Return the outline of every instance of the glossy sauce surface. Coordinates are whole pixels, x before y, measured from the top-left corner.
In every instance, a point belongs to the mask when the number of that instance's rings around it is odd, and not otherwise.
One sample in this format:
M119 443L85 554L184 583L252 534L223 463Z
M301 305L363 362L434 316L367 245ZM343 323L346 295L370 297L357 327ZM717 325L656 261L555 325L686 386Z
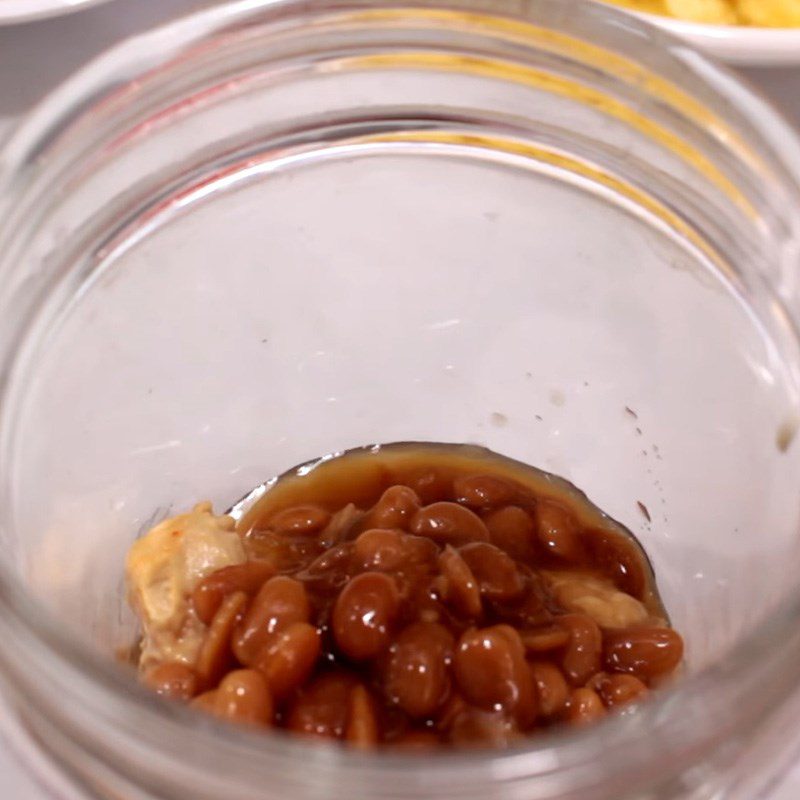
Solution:
M238 519L247 561L209 573L193 589L190 606L207 630L196 664L159 664L145 672L145 681L158 691L229 720L345 742L358 747L405 747L416 750L448 746L506 746L558 724L584 725L641 700L679 666L684 652L680 636L669 627L647 558L631 534L597 510L575 487L553 476L477 448L439 445L395 445L358 451L304 467L278 480Z

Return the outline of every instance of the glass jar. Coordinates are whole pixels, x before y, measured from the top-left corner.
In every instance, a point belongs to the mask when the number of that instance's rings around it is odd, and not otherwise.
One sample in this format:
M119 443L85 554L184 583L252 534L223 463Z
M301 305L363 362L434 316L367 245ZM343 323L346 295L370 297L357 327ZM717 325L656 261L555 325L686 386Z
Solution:
M736 79L682 44L611 8L559 0L317 0L249 0L218 7L128 41L71 78L23 123L0 157L0 543L0 665L23 746L64 797L176 800L491 798L514 800L756 797L791 756L800 664L798 376L800 149L788 126ZM517 750L416 758L356 753L228 727L150 696L112 656L136 637L122 588L122 557L133 539L159 519L208 497L222 510L270 475L315 456L363 444L406 440L474 442L565 476L639 536L653 559L667 607L687 640L686 678L636 711L590 729L531 739Z

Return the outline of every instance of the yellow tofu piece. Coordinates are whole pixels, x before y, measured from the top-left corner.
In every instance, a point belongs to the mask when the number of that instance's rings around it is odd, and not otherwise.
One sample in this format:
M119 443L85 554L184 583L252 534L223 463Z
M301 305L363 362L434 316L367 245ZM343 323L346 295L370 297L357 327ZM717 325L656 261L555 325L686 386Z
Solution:
M728 0L664 0L667 13L672 16L689 21L706 24L736 24L738 20L736 11Z
M769 27L795 27L800 26L800 0L737 0L737 6L741 22L749 25Z

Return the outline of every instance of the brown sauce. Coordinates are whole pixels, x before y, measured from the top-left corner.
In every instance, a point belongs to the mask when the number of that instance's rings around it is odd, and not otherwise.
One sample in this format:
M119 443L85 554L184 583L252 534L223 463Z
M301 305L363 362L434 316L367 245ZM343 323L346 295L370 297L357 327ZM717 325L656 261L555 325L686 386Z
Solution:
M368 747L506 746L556 725L592 723L619 707L641 700L681 664L682 638L669 627L648 559L632 535L593 506L581 492L563 480L479 448L428 444L404 444L359 450L302 467L280 478L254 503L244 504L238 524L248 561L208 574L191 593L192 610L208 629L196 664L157 664L144 677L160 694L185 700L222 718Z

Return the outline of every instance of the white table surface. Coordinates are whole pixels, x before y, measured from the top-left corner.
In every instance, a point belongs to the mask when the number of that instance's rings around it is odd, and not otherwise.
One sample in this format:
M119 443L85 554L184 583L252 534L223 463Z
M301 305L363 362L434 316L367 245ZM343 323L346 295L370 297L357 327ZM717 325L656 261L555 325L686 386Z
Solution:
M0 140L9 131L15 120L64 77L114 42L130 34L191 10L213 4L215 0L114 0L109 3L69 16L14 27L0 28ZM800 129L800 68L744 70L745 77L764 92ZM21 767L0 740L0 797L4 800L52 800ZM795 800L800 797L800 763L770 795L768 800Z

